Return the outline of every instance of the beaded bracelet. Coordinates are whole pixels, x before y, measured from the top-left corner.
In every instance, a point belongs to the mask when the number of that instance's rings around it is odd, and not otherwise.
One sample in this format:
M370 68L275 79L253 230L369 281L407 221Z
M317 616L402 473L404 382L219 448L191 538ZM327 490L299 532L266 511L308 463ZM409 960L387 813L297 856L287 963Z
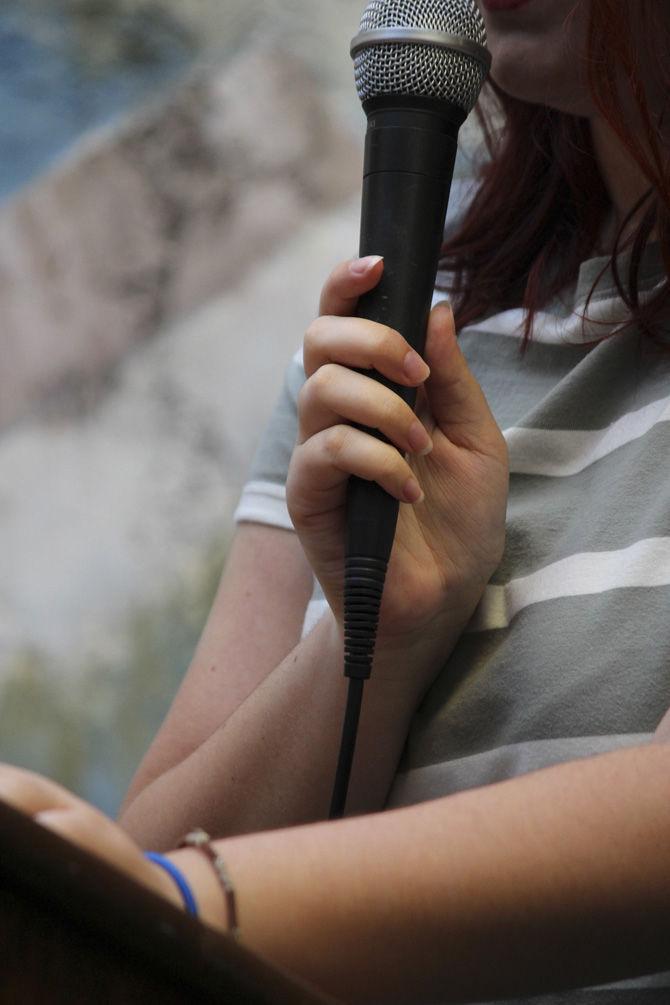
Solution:
M198 909L196 901L192 891L183 873L176 867L172 861L160 853L152 852L145 852L145 856L148 860L162 868L173 880L180 892L186 912L194 917L198 917Z
M211 844L211 837L203 830L198 828L185 836L179 844L179 848L190 847L202 853L209 861L215 872L225 898L227 915L228 932L235 940L239 939L240 933L237 914L235 890L230 878L224 861Z

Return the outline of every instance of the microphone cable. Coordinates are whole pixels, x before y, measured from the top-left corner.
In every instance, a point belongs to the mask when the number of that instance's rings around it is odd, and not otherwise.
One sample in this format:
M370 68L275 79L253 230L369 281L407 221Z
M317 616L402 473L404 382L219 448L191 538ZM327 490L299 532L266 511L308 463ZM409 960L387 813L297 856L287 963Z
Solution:
M344 673L349 683L340 747L330 808L329 819L340 819L344 814L362 704L364 683L371 674L385 580L399 512L399 502L375 483L352 477L347 489L348 534L344 578ZM379 438L386 439L376 431L368 430Z
M339 754L330 806L329 819L333 820L342 818L344 814L355 748L363 694L364 680L350 677Z
M330 820L341 818L344 813L355 748L365 680L370 676L375 645L381 603L388 562L366 558L351 558L346 561L344 596L344 673L349 679L348 691L339 753L329 815Z

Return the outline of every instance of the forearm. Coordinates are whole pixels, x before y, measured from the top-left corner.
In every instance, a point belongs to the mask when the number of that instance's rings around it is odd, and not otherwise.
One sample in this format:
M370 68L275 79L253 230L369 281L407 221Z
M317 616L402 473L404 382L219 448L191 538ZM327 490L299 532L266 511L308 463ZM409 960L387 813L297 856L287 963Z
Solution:
M319 624L214 733L189 756L145 787L126 807L121 818L122 824L142 845L168 849L196 823L219 835L282 827L327 817L339 746L348 683L343 676L341 636L333 618L327 615ZM418 696L410 680L406 685L386 679L383 656L376 676L366 683L347 812L369 812L382 806L397 766Z
M236 531L214 602L191 664L168 713L132 781L124 803L125 808L148 785L184 760L214 733L283 659L292 651L300 639L304 614L313 586L313 577L295 534L273 527L244 523Z
M670 748L650 745L544 770L512 781L389 813L223 841L218 846L235 881L244 942L262 955L348 1001L414 1001L479 1000L603 982L670 967L667 919L670 914ZM219 891L197 853L176 853L191 874L210 921L219 924L223 913Z

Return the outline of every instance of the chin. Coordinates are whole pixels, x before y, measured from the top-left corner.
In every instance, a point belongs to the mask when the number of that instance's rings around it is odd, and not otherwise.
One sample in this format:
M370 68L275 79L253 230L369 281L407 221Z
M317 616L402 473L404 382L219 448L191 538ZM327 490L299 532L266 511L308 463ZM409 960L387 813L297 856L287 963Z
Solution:
M506 52L504 46L503 51L493 51L492 80L509 96L531 104L540 104L565 113L581 116L590 116L593 111L586 82L579 70L574 57L570 59L540 62L537 58L525 58L519 47L514 47L512 52Z

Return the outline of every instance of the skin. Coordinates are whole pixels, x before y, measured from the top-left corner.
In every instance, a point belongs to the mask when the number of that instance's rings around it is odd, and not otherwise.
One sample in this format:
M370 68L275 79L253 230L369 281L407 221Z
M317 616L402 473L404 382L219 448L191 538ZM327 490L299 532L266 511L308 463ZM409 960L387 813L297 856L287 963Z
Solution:
M669 816L667 790L670 750L666 744L651 744L533 773L517 779L402 810L215 842L235 883L243 945L344 1001L389 1003L482 1000L606 982L669 967L665 922L670 908ZM96 854L174 904L180 903L174 886L162 871L147 862L127 834L92 808L41 777L8 767L0 770L0 797L33 816L36 821ZM223 897L207 860L190 849L169 854L191 883L204 922L225 932Z
M502 549L507 476L504 441L457 346L450 310L441 306L432 313L423 368L397 332L350 318L358 297L379 282L384 263L376 260L338 265L323 287L318 320L305 337L307 381L300 400L300 428L286 494L301 546L290 535L267 528L243 528L193 664L174 707L132 785L121 821L139 843L166 849L196 823L227 837L217 843L237 887L244 942L258 953L349 1001L423 1001L496 997L611 980L670 966L664 931L670 903L667 719L660 728L657 743L575 762L425 804L377 816L394 773L412 712L472 612ZM380 628L378 666L366 692L350 810L367 814L335 823L320 823L333 770L343 698L340 575L344 490L350 473L376 479L403 502ZM565 109L585 108L583 93L557 36L571 3L535 0L513 14L486 15L497 82L525 100L546 101ZM11 768L0 769L0 795L38 820L106 858L173 902L178 899L167 877L143 859L134 840L95 811L45 780ZM618 211L625 211L637 182L616 141L592 119L599 163ZM193 884L205 921L221 929L225 918L220 890L206 861L191 850L169 853ZM419 427L415 416L353 368L372 367L420 390ZM308 597L310 564L320 579L332 608L307 639L299 640L300 616ZM401 453L349 427L360 420L384 430Z
M594 111L588 94L582 62L585 43L588 3L581 0L531 0L526 5L507 11L488 11L482 1L479 6L486 27L488 47L492 56L491 76L500 87L511 96L533 104L542 104L572 114L590 117Z
M594 107L587 88L585 42L590 0L531 0L528 4L511 11L488 11L483 3L479 4L486 28L488 46L492 55L491 77L508 95L533 104L544 104L561 112L589 118L597 161L613 206L613 216L603 237L603 253L609 250L616 230L631 208L650 187L640 168ZM636 114L634 103L623 94L622 101L626 102L630 123L635 124ZM659 104L664 98L658 94L655 99ZM635 218L631 223L631 231L638 222Z
M197 702L204 699L187 681L181 695L182 711L171 715L132 788L121 821L140 842L169 848L196 818L216 834L230 834L306 822L326 816L346 689L342 676L343 630L340 591L346 482L352 472L376 479L401 498L409 477L421 478L426 501L403 507L387 579L378 638L375 673L368 685L357 745L359 752L351 783L350 812L370 812L383 806L414 710L468 620L500 556L503 542L507 475L505 443L459 349L449 309L433 311L426 343L433 370L423 386L433 448L426 456L423 445L408 462L401 453L345 425L371 405L378 413L378 425L398 442L417 421L399 398L364 377L363 385L347 367L363 363L411 384L426 372L402 376L409 347L397 332L344 316L357 296L377 283L383 264L375 261L361 270L347 262L335 269L324 289L321 307L327 311L306 335L307 368L312 371L301 397L299 442L292 459L286 495L299 538L331 604L331 613L260 681L224 722L184 756L170 762L169 731L184 727L183 751L201 725ZM254 605L239 605L239 619L250 618L247 631L254 632ZM261 654L271 664L272 638L255 643ZM217 645L209 626L202 646L214 658ZM198 657L198 675L205 682L207 663ZM259 562L253 577L268 579ZM250 802L248 792L267 794ZM214 682L209 682L207 697L214 695Z

